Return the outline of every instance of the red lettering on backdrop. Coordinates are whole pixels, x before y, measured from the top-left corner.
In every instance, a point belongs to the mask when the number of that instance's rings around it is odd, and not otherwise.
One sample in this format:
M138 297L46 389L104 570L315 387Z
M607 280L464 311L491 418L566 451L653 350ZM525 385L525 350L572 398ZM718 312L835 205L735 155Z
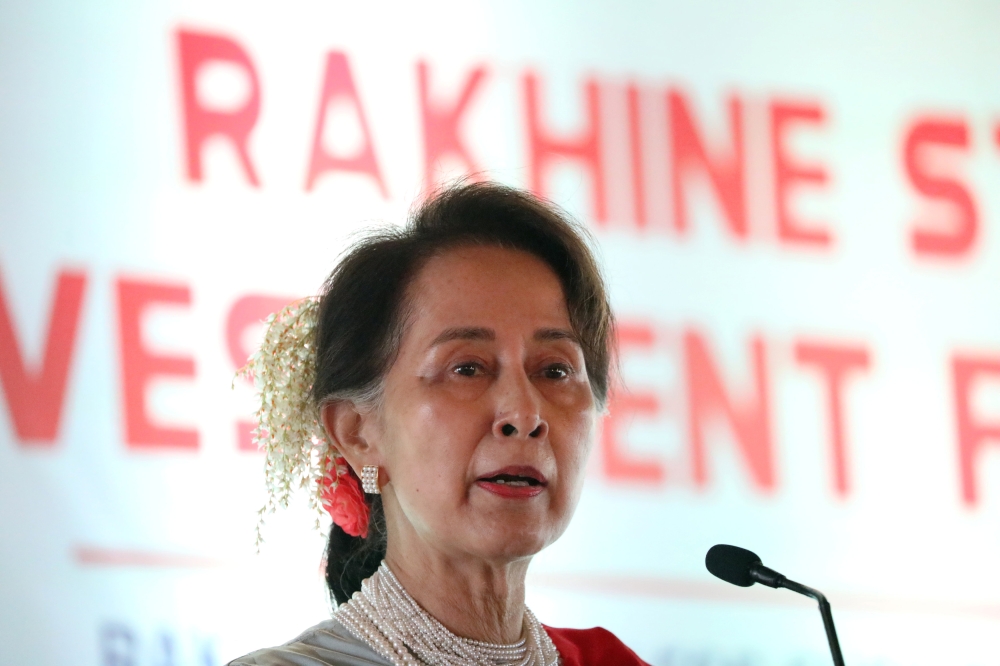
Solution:
M224 36L178 30L177 35L179 52L187 166L187 177L193 181L201 181L203 177L201 155L201 150L206 140L213 136L222 136L227 138L233 146L249 181L255 187L259 187L259 181L249 156L247 144L258 117L260 108L260 86L256 70L246 51L236 41ZM222 61L239 67L246 75L250 83L250 94L241 108L231 111L219 111L204 107L198 98L196 82L199 69L211 61Z
M425 182L425 191L429 192L438 185L435 172L437 165L442 158L450 157L460 160L468 173L475 177L481 170L470 154L460 136L459 125L470 102L488 72L484 66L477 67L467 77L458 99L449 107L430 101L429 67L424 61L417 64L424 144Z
M627 443L621 440L621 426L626 425L635 414L653 416L659 412L660 406L657 396L651 392L637 393L620 390L616 386L609 396L608 412L603 421L601 439L602 458L605 476L613 480L655 484L663 482L665 475L664 465L658 460L637 458L628 452ZM617 330L618 345L623 354L630 347L648 351L653 347L654 337L652 328L645 324L629 324L619 323Z
M592 186L593 214L595 221L601 224L607 222L607 202L603 152L601 142L601 123L600 88L597 80L591 79L585 83L586 107L585 122L578 133L570 136L556 137L543 127L540 110L538 77L530 72L524 76L530 171L529 179L531 190L542 197L548 196L547 183L550 165L559 160L572 160L584 167L590 174Z
M329 171L344 171L367 175L377 184L382 197L387 199L389 195L374 152L374 145L366 116L351 73L347 56L341 52L330 52L327 57L322 94L320 98L308 172L305 188L307 191L312 189L318 176ZM323 144L323 137L328 104L339 99L348 101L352 105L360 126L363 137L363 144L355 155L346 157L334 155L327 151Z
M42 360L38 370L29 367L22 355L11 312L8 307L0 283L0 379L17 439L26 444L52 446L58 433L64 403L70 363L79 326L82 301L87 277L81 272L62 270L59 275L50 313Z
M939 151L946 148L955 153L965 152L969 145L968 127L964 121L929 118L923 118L915 121L906 134L903 151L904 170L914 189L925 197L950 203L955 208L955 216L948 222L949 230L914 229L911 236L911 245L916 255L960 256L967 253L973 246L977 235L978 215L974 199L969 187L955 174L947 175L931 173L945 165L928 159L924 151L931 148Z
M641 96L639 88L634 84L630 84L626 90L627 110L632 178L633 190L632 194L634 215L637 227L641 229L645 227L647 223L645 184L644 153L642 146L641 106Z
M847 496L849 489L849 467L843 415L843 386L849 373L868 369L870 365L870 355L865 348L816 342L799 342L795 347L796 360L801 365L815 367L825 381L831 436L831 454L835 491L841 496Z
M146 407L146 388L151 379L157 376L193 378L196 372L193 358L152 354L143 344L141 322L145 310L153 304L190 305L191 295L187 286L137 281L122 278L117 281L117 287L122 383L125 423L125 438L127 446L134 449L157 449L174 448L195 450L199 445L199 434L196 430L159 426L150 421Z
M1000 421L989 424L980 422L973 413L972 400L972 392L976 379L986 375L1000 380L1000 358L992 358L957 356L952 359L953 383L955 399L958 442L958 457L962 498L967 505L972 506L978 502L979 496L976 469L980 452L987 444L1000 445Z
M228 353L235 369L241 369L247 362L252 352L243 345L243 336L249 326L259 324L271 314L279 311L296 299L259 295L248 295L240 298L230 308L226 323L226 337ZM252 435L255 423L248 421L238 421L236 425L237 449L243 451L257 451Z
M791 127L804 124L822 126L825 121L825 113L820 105L797 102L774 101L770 109L770 130L772 154L774 165L775 211L779 239L790 244L825 246L831 245L831 236L827 230L805 225L802 221L795 218L790 209L790 194L796 185L809 184L823 187L828 181L828 174L821 165L804 165L797 162L789 155L785 141Z
M768 384L764 342L756 336L751 343L753 387L739 402L728 393L702 336L693 330L684 334L684 348L689 412L688 419L693 475L696 484L704 486L708 480L705 443L702 429L710 419L724 416L730 427L754 485L761 490L772 490L775 485L775 470L772 448L770 424Z
M688 228L688 214L685 185L691 173L701 170L705 173L719 200L730 232L738 239L745 240L749 234L745 190L745 155L743 133L742 103L736 95L729 99L730 133L732 137L732 148L724 154L711 158L695 125L689 102L680 90L670 90L667 95L672 161L670 171L674 229L683 234Z

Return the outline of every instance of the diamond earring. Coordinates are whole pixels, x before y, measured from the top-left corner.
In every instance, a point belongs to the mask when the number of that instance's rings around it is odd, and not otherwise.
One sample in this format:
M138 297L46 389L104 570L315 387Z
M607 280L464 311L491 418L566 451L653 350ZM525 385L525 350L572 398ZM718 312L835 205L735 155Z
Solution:
M379 467L374 465L367 465L362 467L361 481L363 491L368 494L380 494L380 490L378 482L379 471Z

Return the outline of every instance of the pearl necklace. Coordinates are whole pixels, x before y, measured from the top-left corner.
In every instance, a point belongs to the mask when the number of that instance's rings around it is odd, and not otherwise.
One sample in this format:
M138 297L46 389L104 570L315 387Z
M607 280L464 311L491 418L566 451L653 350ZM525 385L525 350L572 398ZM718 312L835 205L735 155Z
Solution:
M523 637L516 643L508 645L487 643L457 636L424 610L405 590L383 560L377 572L362 582L362 589L334 611L334 617L356 636L396 666L415 666L424 664L434 666L556 666L560 660L555 646L532 612L525 607Z

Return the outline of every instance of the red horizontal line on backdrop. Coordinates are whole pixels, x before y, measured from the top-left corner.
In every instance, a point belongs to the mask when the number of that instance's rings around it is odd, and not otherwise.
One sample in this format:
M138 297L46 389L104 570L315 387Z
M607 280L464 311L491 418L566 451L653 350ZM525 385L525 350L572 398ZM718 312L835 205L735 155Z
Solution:
M720 582L702 582L664 577L597 574L561 574L543 573L529 575L528 583L543 587L585 593L596 593L617 596L638 596L668 600L753 604L800 607L813 605L812 601L788 591L777 591L764 588L738 589ZM76 546L73 550L74 561L83 566L193 569L226 567L232 563L224 560L193 555L149 550L106 548L91 546ZM834 609L903 613L939 614L982 617L1000 620L1000 606L966 602L889 598L852 594L829 594Z
M740 589L724 583L705 582L649 576L635 576L598 574L529 574L528 582L535 585L569 591L609 594L615 596L640 596L661 599L788 606L810 606L816 603L807 598L786 590L774 590L762 587ZM827 595L835 610L870 611L890 613L908 613L971 616L1000 619L1000 606L982 603L877 597L865 595L836 593Z
M73 558L78 564L86 566L155 568L182 568L189 569L212 568L225 566L229 563L222 560L193 555L149 550L109 548L81 545L73 548Z

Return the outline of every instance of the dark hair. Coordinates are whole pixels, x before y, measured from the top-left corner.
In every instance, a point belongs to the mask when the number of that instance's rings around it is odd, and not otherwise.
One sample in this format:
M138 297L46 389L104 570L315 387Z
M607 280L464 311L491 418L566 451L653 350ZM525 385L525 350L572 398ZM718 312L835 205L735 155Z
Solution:
M558 208L526 192L494 183L466 183L442 190L418 206L403 229L376 232L360 241L345 254L324 285L316 331L316 376L312 395L318 404L336 400L375 402L380 395L383 378L394 360L407 318L406 290L426 260L449 249L466 245L494 246L527 252L541 259L554 271L562 286L571 325L581 344L593 395L601 407L606 402L612 353L612 316L601 272L585 240L587 233ZM326 556L326 581L335 604L344 603L377 568L386 551L385 519L380 495L366 495L371 511L368 538L348 536L337 524L331 527Z

